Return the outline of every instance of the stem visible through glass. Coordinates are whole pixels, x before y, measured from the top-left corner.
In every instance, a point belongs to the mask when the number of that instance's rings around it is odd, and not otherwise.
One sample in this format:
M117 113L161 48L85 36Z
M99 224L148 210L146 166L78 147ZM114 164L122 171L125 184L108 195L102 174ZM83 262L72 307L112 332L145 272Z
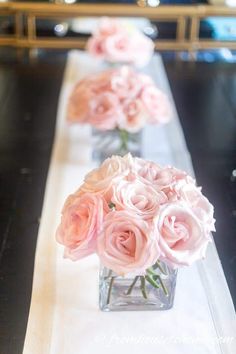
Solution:
M136 276L128 289L127 293L126 294L126 295L130 295L135 285L139 278L139 276Z
M140 276L141 284L140 288L143 296L146 300L148 298L146 290L146 285L145 276Z
M146 286L146 281L150 284L155 288L157 289L161 288L166 296L169 296L169 293L161 277L161 275L156 273L154 270L158 268L161 273L166 276L167 274L162 267L158 261L154 265L146 270L147 275L142 275L136 276L130 285L126 293L126 295L130 295L132 292L138 280L140 280L140 289L142 294L145 299L148 299L148 296ZM107 301L107 306L110 302L113 284L116 277L117 276L111 276L111 277L108 290ZM107 279L109 278L113 271L109 270L108 276L105 278Z
M120 137L121 143L120 148L122 152L125 151L123 152L128 152L128 146L129 134L126 130L122 129L118 129Z
M110 282L108 291L107 302L107 306L110 302L111 295L112 289L112 287L114 282L115 276L112 276Z

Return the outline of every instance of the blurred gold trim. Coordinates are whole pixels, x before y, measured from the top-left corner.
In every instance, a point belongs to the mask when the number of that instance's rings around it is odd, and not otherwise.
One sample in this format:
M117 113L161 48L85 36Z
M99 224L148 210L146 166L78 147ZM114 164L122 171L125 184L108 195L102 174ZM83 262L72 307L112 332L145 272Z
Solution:
M7 3L0 3L0 16L6 16L13 15L15 20L15 32L13 36L0 36L0 46L11 46L19 48L84 48L86 43L87 38L79 38L75 39L67 38L62 38L58 39L52 38L38 38L36 33L37 19L60 18L68 18L88 16L112 16L145 17L151 20L160 21L172 21L177 23L176 40L155 40L155 46L157 50L187 51L194 54L196 50L206 49L223 48L236 49L236 41L230 41L199 40L199 33L200 19L213 16L236 17L236 8L230 8L225 6L205 5L193 5L189 6L181 5L163 5L156 7L141 7L137 5L111 4L76 4L70 5L64 4L42 3L24 3L11 2ZM28 29L24 34L23 25L24 18Z

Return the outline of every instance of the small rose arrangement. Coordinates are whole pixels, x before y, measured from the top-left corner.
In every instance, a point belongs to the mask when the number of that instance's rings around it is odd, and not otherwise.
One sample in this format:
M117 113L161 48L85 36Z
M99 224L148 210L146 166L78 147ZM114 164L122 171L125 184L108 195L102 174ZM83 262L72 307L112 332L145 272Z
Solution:
M166 95L158 88L150 77L144 74L138 73L128 66L124 66L117 69L110 69L87 77L77 83L73 90L69 100L67 118L70 123L90 124L97 129L103 131L117 129L124 130L130 133L135 133L142 129L147 123L152 124L158 124L167 123L171 117L171 108L170 103Z
M90 54L95 57L113 63L121 63L132 64L138 67L142 67L148 64L153 54L154 48L153 41L146 36L140 31L133 26L123 21L104 17L99 23L98 27L88 41L87 45L87 49Z
M62 211L61 222L57 230L56 237L57 241L66 247L64 255L74 261L78 260L93 253L97 253L103 265L118 275L134 274L143 281L148 281L153 287L158 287L160 283L166 294L166 290L160 276L153 271L157 268L161 269L161 261L173 268L190 265L197 260L205 256L207 246L211 239L211 231L215 230L214 226L213 207L202 193L201 188L197 187L193 178L183 171L170 166L162 167L155 163L131 156L129 153L123 157L113 156L104 161L100 167L92 171L86 176L82 185L76 192L68 197Z

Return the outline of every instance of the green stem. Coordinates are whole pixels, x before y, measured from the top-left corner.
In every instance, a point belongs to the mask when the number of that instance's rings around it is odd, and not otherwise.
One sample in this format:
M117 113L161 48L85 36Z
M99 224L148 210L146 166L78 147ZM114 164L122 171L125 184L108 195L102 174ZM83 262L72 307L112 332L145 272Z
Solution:
M156 276L157 275L152 268L152 267L148 268L146 271L149 275L153 276Z
M153 286L158 289L161 285L161 287L167 297L169 294L168 290L166 287L161 277L161 275L167 275L167 274L159 262L157 261L154 265L146 270L147 274L146 276L146 280ZM161 274L156 274L154 270L158 268L160 270ZM159 284L156 283L157 279L159 283Z
M146 275L145 278L153 287L158 288L159 288L159 286L153 278L152 276Z
M146 299L148 298L146 291L146 285L145 278L144 276L140 276L141 284L141 286L140 286L143 297Z
M158 275L157 278L158 279L163 290L166 296L168 296L169 295L168 290L165 285L163 281L162 280L160 275Z
M107 276L104 277L104 280L106 280L110 278L112 274L112 270L110 268L107 275Z
M160 262L157 261L156 264L157 268L159 268L159 269L163 275L167 275L167 274L161 265Z
M112 289L112 288L115 278L115 276L112 276L110 282L108 291L107 300L107 306L110 302L111 295Z
M119 133L121 142L120 148L122 152L123 151L128 152L128 146L129 134L126 130L122 129L119 129Z
M139 276L136 276L128 289L126 295L130 295L136 283L139 278Z

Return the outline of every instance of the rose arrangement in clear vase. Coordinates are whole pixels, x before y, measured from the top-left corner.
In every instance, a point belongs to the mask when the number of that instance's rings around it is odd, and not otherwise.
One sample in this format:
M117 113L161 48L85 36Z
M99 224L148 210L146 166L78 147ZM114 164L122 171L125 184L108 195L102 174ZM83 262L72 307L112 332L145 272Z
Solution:
M62 213L61 221L56 234L57 241L65 246L65 256L75 261L96 252L101 261L100 278L100 291L99 302L101 310L107 311L120 310L164 310L173 307L177 271L179 267L191 265L195 261L204 257L208 243L211 241L211 233L214 229L213 207L202 193L200 188L196 186L195 181L183 171L170 166L162 167L154 163L127 154L123 157L119 156L113 156L102 163L100 167L92 171L85 177L84 182L80 188L66 200Z
M166 95L159 89L155 85L152 79L148 76L137 72L128 66L123 66L117 69L110 69L87 77L77 83L73 90L69 99L67 119L69 123L90 124L93 128L93 156L100 161L114 154L119 155L124 155L129 152L136 156L140 156L141 136L141 130L147 124L163 124L168 122L171 118L171 108L170 103Z
M152 40L145 35L129 21L106 17L103 17L99 22L97 27L88 41L87 46L88 53L95 58L102 60L112 65L130 64L137 67L144 67L149 63L154 51L154 44Z

